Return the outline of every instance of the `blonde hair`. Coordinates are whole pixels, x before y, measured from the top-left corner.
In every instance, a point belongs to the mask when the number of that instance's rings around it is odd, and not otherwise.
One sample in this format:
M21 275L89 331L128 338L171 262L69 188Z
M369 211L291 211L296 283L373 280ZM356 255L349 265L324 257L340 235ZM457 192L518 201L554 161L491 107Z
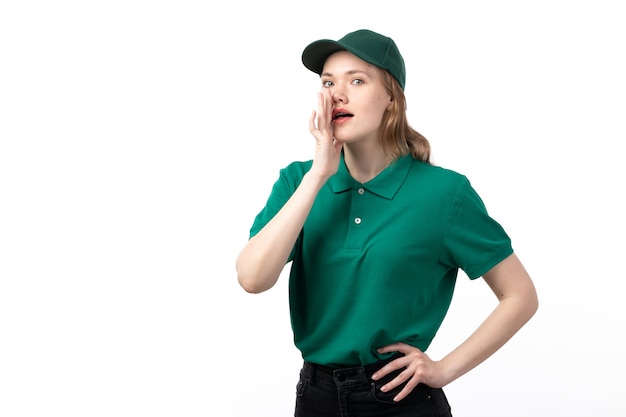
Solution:
M422 135L409 125L406 113L406 98L402 89L393 76L388 72L379 68L382 75L382 82L392 98L392 107L384 113L380 129L382 146L385 150L394 160L402 156L410 154L416 159L431 164L430 159L431 149L429 141Z

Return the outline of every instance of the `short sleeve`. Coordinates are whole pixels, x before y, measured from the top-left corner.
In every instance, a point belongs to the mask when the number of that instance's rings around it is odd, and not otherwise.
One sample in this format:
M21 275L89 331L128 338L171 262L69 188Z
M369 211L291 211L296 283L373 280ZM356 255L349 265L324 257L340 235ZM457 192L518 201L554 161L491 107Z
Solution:
M452 203L446 223L442 245L441 260L444 264L461 269L472 279L480 277L504 259L513 253L511 240L501 225L489 215L483 202L466 177L463 177Z
M291 197L300 183L304 175L309 170L312 161L306 162L294 162L280 170L279 177L274 184L264 207L256 216L250 229L249 238L255 236L276 215ZM293 250L289 259L290 261L293 257Z

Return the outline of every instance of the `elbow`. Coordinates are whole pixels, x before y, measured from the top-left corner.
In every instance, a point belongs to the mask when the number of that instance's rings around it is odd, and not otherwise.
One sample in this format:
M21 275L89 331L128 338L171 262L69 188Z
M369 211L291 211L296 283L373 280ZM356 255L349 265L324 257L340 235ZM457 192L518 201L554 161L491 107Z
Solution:
M263 292L269 289L273 285L268 285L266 280L262 279L259 272L252 268L247 268L237 262L236 269L238 282L245 292L252 294L258 294Z
M538 311L539 305L539 300L536 291L534 291L531 303L531 317Z
M259 284L258 280L251 279L241 274L238 274L238 280L239 284L247 293L254 294L258 294L263 292L268 289Z
M531 286L526 295L523 303L527 321L531 319L535 314L538 310L539 306L539 301L537 293L535 287Z
M258 294L268 290L276 283L279 273L275 273L267 267L267 262L258 256L251 257L249 254L242 252L238 257L235 263L235 267L237 274L238 284L247 292L253 294Z

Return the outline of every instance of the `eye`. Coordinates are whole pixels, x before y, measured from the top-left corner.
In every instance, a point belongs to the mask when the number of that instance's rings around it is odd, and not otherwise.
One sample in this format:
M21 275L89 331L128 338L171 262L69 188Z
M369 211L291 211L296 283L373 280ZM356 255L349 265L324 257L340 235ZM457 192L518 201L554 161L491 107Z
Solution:
M363 80L359 79L354 79L352 82L352 84L359 85L364 83Z
M322 82L323 87L324 87L328 88L333 86L333 82L329 80L326 80Z

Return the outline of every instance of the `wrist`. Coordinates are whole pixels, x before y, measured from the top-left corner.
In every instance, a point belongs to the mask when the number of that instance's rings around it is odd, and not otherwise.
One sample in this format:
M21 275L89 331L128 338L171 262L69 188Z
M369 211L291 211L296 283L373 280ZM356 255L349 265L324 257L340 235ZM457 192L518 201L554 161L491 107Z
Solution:
M313 186L315 186L319 189L325 184L332 175L324 173L319 172L316 170L312 169L306 173L303 177L302 183L307 183Z

